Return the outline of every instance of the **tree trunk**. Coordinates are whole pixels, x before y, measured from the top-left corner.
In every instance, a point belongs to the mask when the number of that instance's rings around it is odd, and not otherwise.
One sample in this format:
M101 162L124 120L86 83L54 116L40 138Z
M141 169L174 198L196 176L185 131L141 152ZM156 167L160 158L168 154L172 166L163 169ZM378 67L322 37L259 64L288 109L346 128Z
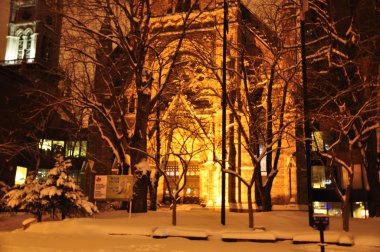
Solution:
M146 175L142 175L139 179L136 180L134 187L134 194L132 206L132 212L135 213L147 212L147 202L148 184L148 180Z
M260 197L262 205L262 211L266 212L271 211L272 211L271 195L271 191L273 183L275 176L269 176L267 179L265 186L260 188Z
M149 106L150 96L145 94L142 92L138 92L137 108L136 117L135 131L131 143L131 162L133 173L137 178L134 188L134 192L132 212L136 213L143 212L147 212L147 195L148 191L149 179L146 175L136 170L135 164L136 165L145 159L147 159L146 153L147 149L147 125L149 114Z
M158 183L160 176L160 172L156 171L154 177L155 178L154 181L149 183L150 197L150 205L149 210L156 211L157 209L157 195Z
M42 222L42 213L41 212L37 212L36 216L37 218L37 222Z
M255 164L254 178L255 182L254 186L255 190L255 199L257 207L257 211L261 211L262 209L262 200L261 193L263 181L262 183L261 169L261 165L259 161L258 163ZM259 145L257 144L255 144L255 146L253 146L256 157L260 155Z
M262 207L262 211L265 212L272 211L271 196L271 191L269 187L268 186L264 188L263 188L261 196Z
M380 217L380 187L379 176L378 169L379 171L379 166L376 148L377 146L376 132L373 131L367 141L367 149L365 153L366 158L367 162L366 168L367 176L367 180L369 185L368 200L368 208L370 217Z
M349 178L349 183L346 187L346 189L344 197L342 199L342 214L343 230L347 232L349 231L349 222L351 214L350 201L352 189L353 178L353 174L351 174Z
M259 185L257 184L260 184L256 182L254 185L255 193L255 200L257 207L257 211L260 212L262 211L262 204L263 206L262 197L260 195L261 193L260 192Z
M177 217L176 219L177 215L176 217L176 209L177 201L175 197L174 197L172 201L172 206L173 204L172 211L172 225L175 226L176 226L177 222L176 221Z
M228 169L234 172L236 171L236 150L234 140L235 139L234 132L234 128L232 125L229 130L229 155L228 162L229 166ZM231 203L236 203L236 195L235 191L236 187L236 180L235 176L229 175L228 176L228 202ZM234 115L230 113L229 124L233 125L234 121Z
M249 228L253 228L254 226L254 218L253 214L252 197L252 187L248 186L247 189L248 205L249 224Z
M344 202L342 202L342 216L343 226L343 230L347 232L349 231L349 227L350 211L350 201L348 197L347 196Z

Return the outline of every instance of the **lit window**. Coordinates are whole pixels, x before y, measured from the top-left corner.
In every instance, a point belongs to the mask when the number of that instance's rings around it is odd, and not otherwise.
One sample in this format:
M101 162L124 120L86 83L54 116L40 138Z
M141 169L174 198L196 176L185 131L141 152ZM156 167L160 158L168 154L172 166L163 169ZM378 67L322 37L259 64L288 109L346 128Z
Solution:
M260 160L260 169L261 175L262 177L266 177L267 175L267 170L266 163L267 165L266 159L267 161L266 157L265 157ZM263 152L263 147L261 144L259 147L259 150L260 156Z
M312 133L312 151L323 151L324 149L324 145L323 136L322 132L318 131Z
M353 217L356 218L360 218L364 219L368 217L369 215L369 213L365 203L363 202L354 202L353 205Z
M87 148L87 141L67 141L66 144L65 155L69 157L84 157L86 156Z
M312 166L312 188L316 188L317 189L321 188L325 188L329 187L332 183L331 179L327 178L326 175L326 168L323 166Z
M42 150L46 150L45 151L53 149L52 148L52 140L45 139L41 139L40 142L39 148Z
M41 150L50 151L54 150L52 151L60 150L62 149L64 145L64 141L53 140L49 139L41 139L40 142L39 147Z
M24 184L27 176L27 170L29 170L25 167L17 166L16 171L15 180L15 184L17 185Z
M57 153L58 152L62 153L63 149L64 151L64 146L65 142L64 141L54 140L52 142L52 149L53 153Z
M342 214L342 212L341 207L339 202L320 202L314 201L313 204L314 214L322 214L332 216L341 216Z
M314 215L315 214L320 214L327 215L328 211L327 213L327 204L324 202L313 202Z

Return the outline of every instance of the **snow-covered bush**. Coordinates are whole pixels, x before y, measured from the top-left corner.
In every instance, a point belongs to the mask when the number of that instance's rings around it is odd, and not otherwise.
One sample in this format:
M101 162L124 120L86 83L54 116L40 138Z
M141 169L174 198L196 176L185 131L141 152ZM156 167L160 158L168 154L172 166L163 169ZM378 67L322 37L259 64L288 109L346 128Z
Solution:
M50 170L48 174L48 179L43 183L39 181L35 177L35 175L29 175L26 179L25 184L20 185L16 185L5 194L4 199L5 207L11 211L23 211L31 213L36 217L38 221L42 221L42 215L46 213L53 213L53 217L56 210L60 211L63 219L67 216L81 216L92 215L98 211L95 205L88 201L79 187L75 184L73 180L68 174L68 170L71 166L70 160L64 160L63 156L57 154L55 167Z
M5 206L5 202L4 195L9 191L10 187L2 181L0 181L0 212L3 211L5 211L6 207Z
M49 206L49 202L44 199L40 198L40 193L43 187L43 185L36 179L34 173L27 176L24 184L20 185L16 185L10 189L8 193L6 193L4 197L5 203L6 208L12 211L23 211L28 212L32 214L36 217L38 221L42 221L42 216L47 210Z
M74 182L72 177L68 176L68 169L72 166L70 160L64 160L64 157L59 154L56 157L55 167L50 170L48 174L48 178L45 183L43 188L40 193L40 197L44 199L50 203L50 209L54 212L56 210L60 210L63 219L67 216L79 216L92 215L98 211L95 205L88 201L80 188Z

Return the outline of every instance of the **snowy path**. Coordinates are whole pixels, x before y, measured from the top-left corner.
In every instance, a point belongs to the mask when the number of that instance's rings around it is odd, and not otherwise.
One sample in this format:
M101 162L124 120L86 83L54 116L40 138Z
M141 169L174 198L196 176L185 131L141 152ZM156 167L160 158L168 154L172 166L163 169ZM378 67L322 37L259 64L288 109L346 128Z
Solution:
M212 251L227 252L294 251L320 251L318 244L294 244L289 240L263 243L243 241L235 242L222 242L222 235L228 232L253 232L247 228L247 214L227 213L226 226L219 225L220 217L218 212L203 210L179 210L178 215L178 228L184 232L188 230L203 232L208 235L208 240L190 240L185 238L173 237L155 239L151 237L153 231L160 227L166 227L168 232L173 232L170 225L171 217L170 212L162 210L157 212L150 212L146 214L133 214L130 220L126 212L116 211L100 214L93 218L69 219L63 221L45 222L33 224L26 230L19 229L12 231L0 231L0 252L7 252L29 251L33 252L62 251L84 251L109 252L130 251L185 252L208 252ZM318 232L307 227L307 216L306 212L277 211L268 213L255 213L255 222L257 226L262 226L277 236L288 237L298 234ZM349 251L370 252L380 251L380 219L371 219L369 220L351 220L352 234L355 238L355 245L350 247L330 245L326 248L327 252ZM340 231L340 218L331 218L330 230L326 234L327 238L331 232ZM0 227L7 223L13 223L9 226L16 226L13 222L17 219L21 220L20 216L12 216L8 217L0 216ZM30 217L25 214L24 219Z

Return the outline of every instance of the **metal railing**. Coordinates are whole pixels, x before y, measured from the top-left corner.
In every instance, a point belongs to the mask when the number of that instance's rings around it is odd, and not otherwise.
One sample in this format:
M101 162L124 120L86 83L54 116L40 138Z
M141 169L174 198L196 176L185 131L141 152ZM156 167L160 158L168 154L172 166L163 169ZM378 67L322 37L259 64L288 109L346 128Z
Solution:
M18 59L8 60L4 60L0 61L0 65L4 66L7 65L18 65L24 63L22 62L29 63L34 63L36 62L35 58L27 58L25 59Z

